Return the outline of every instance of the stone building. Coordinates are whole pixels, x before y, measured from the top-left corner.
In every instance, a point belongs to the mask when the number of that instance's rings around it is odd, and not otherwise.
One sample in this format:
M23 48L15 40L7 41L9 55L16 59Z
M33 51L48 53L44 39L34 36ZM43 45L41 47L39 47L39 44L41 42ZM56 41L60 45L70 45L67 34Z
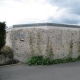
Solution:
M75 58L79 56L80 54L80 49L79 51L80 47L80 26L74 25L59 24L51 23L36 23L34 24L25 24L17 25L13 25L13 28L12 28L8 30L7 29L6 45L10 46L13 49L14 53L14 58L22 62L26 62L31 56L38 55L43 55L45 57L49 56L50 57L54 59L64 58L69 57L73 57Z

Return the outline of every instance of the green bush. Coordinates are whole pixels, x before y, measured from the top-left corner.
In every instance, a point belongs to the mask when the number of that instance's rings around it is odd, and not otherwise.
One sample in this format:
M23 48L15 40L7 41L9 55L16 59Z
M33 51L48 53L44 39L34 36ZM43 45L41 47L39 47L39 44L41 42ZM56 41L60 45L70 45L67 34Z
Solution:
M35 56L31 57L28 61L28 64L31 65L41 65L42 64L43 56Z
M5 61L6 59L7 58L8 58L12 60L13 60L13 51L10 47L6 46L4 46L1 50L2 55L5 57Z
M80 61L80 56L77 58L70 58L72 57L65 59L57 59L53 60L49 58L43 58L43 56L34 56L30 58L27 63L30 65L48 65L55 64L66 63L71 62Z
M53 61L51 59L47 58L43 58L43 56L34 56L30 58L27 63L30 65L48 65L53 64Z
M53 64L53 60L52 60L49 58L43 58L42 63L42 65L49 65Z
M74 62L78 59L73 58L69 57L71 58L66 59L67 62Z
M77 60L80 60L80 56L78 56Z
M5 30L6 26L5 22L0 22L0 51L1 51L2 48L5 44L6 32ZM0 52L0 53L1 53L2 52Z
M60 59L55 59L54 61L53 59L53 64L57 64L61 63Z

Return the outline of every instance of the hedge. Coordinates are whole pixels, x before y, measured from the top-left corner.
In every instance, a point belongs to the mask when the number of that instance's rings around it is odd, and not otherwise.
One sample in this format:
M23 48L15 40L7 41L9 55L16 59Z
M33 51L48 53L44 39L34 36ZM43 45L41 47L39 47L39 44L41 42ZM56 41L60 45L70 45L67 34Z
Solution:
M0 22L0 53L2 48L5 44L7 42L5 41L6 37L6 29L5 31L6 26L5 22Z

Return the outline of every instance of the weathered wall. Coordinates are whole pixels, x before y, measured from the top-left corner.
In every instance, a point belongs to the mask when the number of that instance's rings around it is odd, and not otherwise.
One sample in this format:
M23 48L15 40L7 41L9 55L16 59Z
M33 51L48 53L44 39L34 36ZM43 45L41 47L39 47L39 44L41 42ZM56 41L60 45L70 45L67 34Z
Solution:
M5 59L3 55L0 55L0 64L4 64L5 63Z
M7 35L7 45L10 45L11 47L11 44L14 51L14 58L19 60L23 62L26 62L30 56L35 55L41 55L48 56L52 56L53 59L60 58L70 57L70 56L75 58L79 56L80 54L80 50L79 52L80 46L80 33L79 28L72 28L54 27L48 26L44 28L44 26L40 27L35 27L33 28L29 27L31 28L26 27L22 28L13 28L12 34L10 31ZM13 37L13 38L10 37L14 36ZM11 41L12 38L12 43Z
M12 48L12 35L13 37L12 33L12 29L8 30L6 32L6 45Z

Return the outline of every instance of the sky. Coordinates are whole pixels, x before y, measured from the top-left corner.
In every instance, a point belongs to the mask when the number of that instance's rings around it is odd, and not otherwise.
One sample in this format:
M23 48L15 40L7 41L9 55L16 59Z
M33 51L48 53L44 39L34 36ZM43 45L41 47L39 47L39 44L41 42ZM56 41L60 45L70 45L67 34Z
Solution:
M0 22L1 22L5 21L8 27L13 25L16 24L23 24L38 23L46 23L44 22L52 23L67 24L74 24L79 25L80 23L80 0L0 0Z

